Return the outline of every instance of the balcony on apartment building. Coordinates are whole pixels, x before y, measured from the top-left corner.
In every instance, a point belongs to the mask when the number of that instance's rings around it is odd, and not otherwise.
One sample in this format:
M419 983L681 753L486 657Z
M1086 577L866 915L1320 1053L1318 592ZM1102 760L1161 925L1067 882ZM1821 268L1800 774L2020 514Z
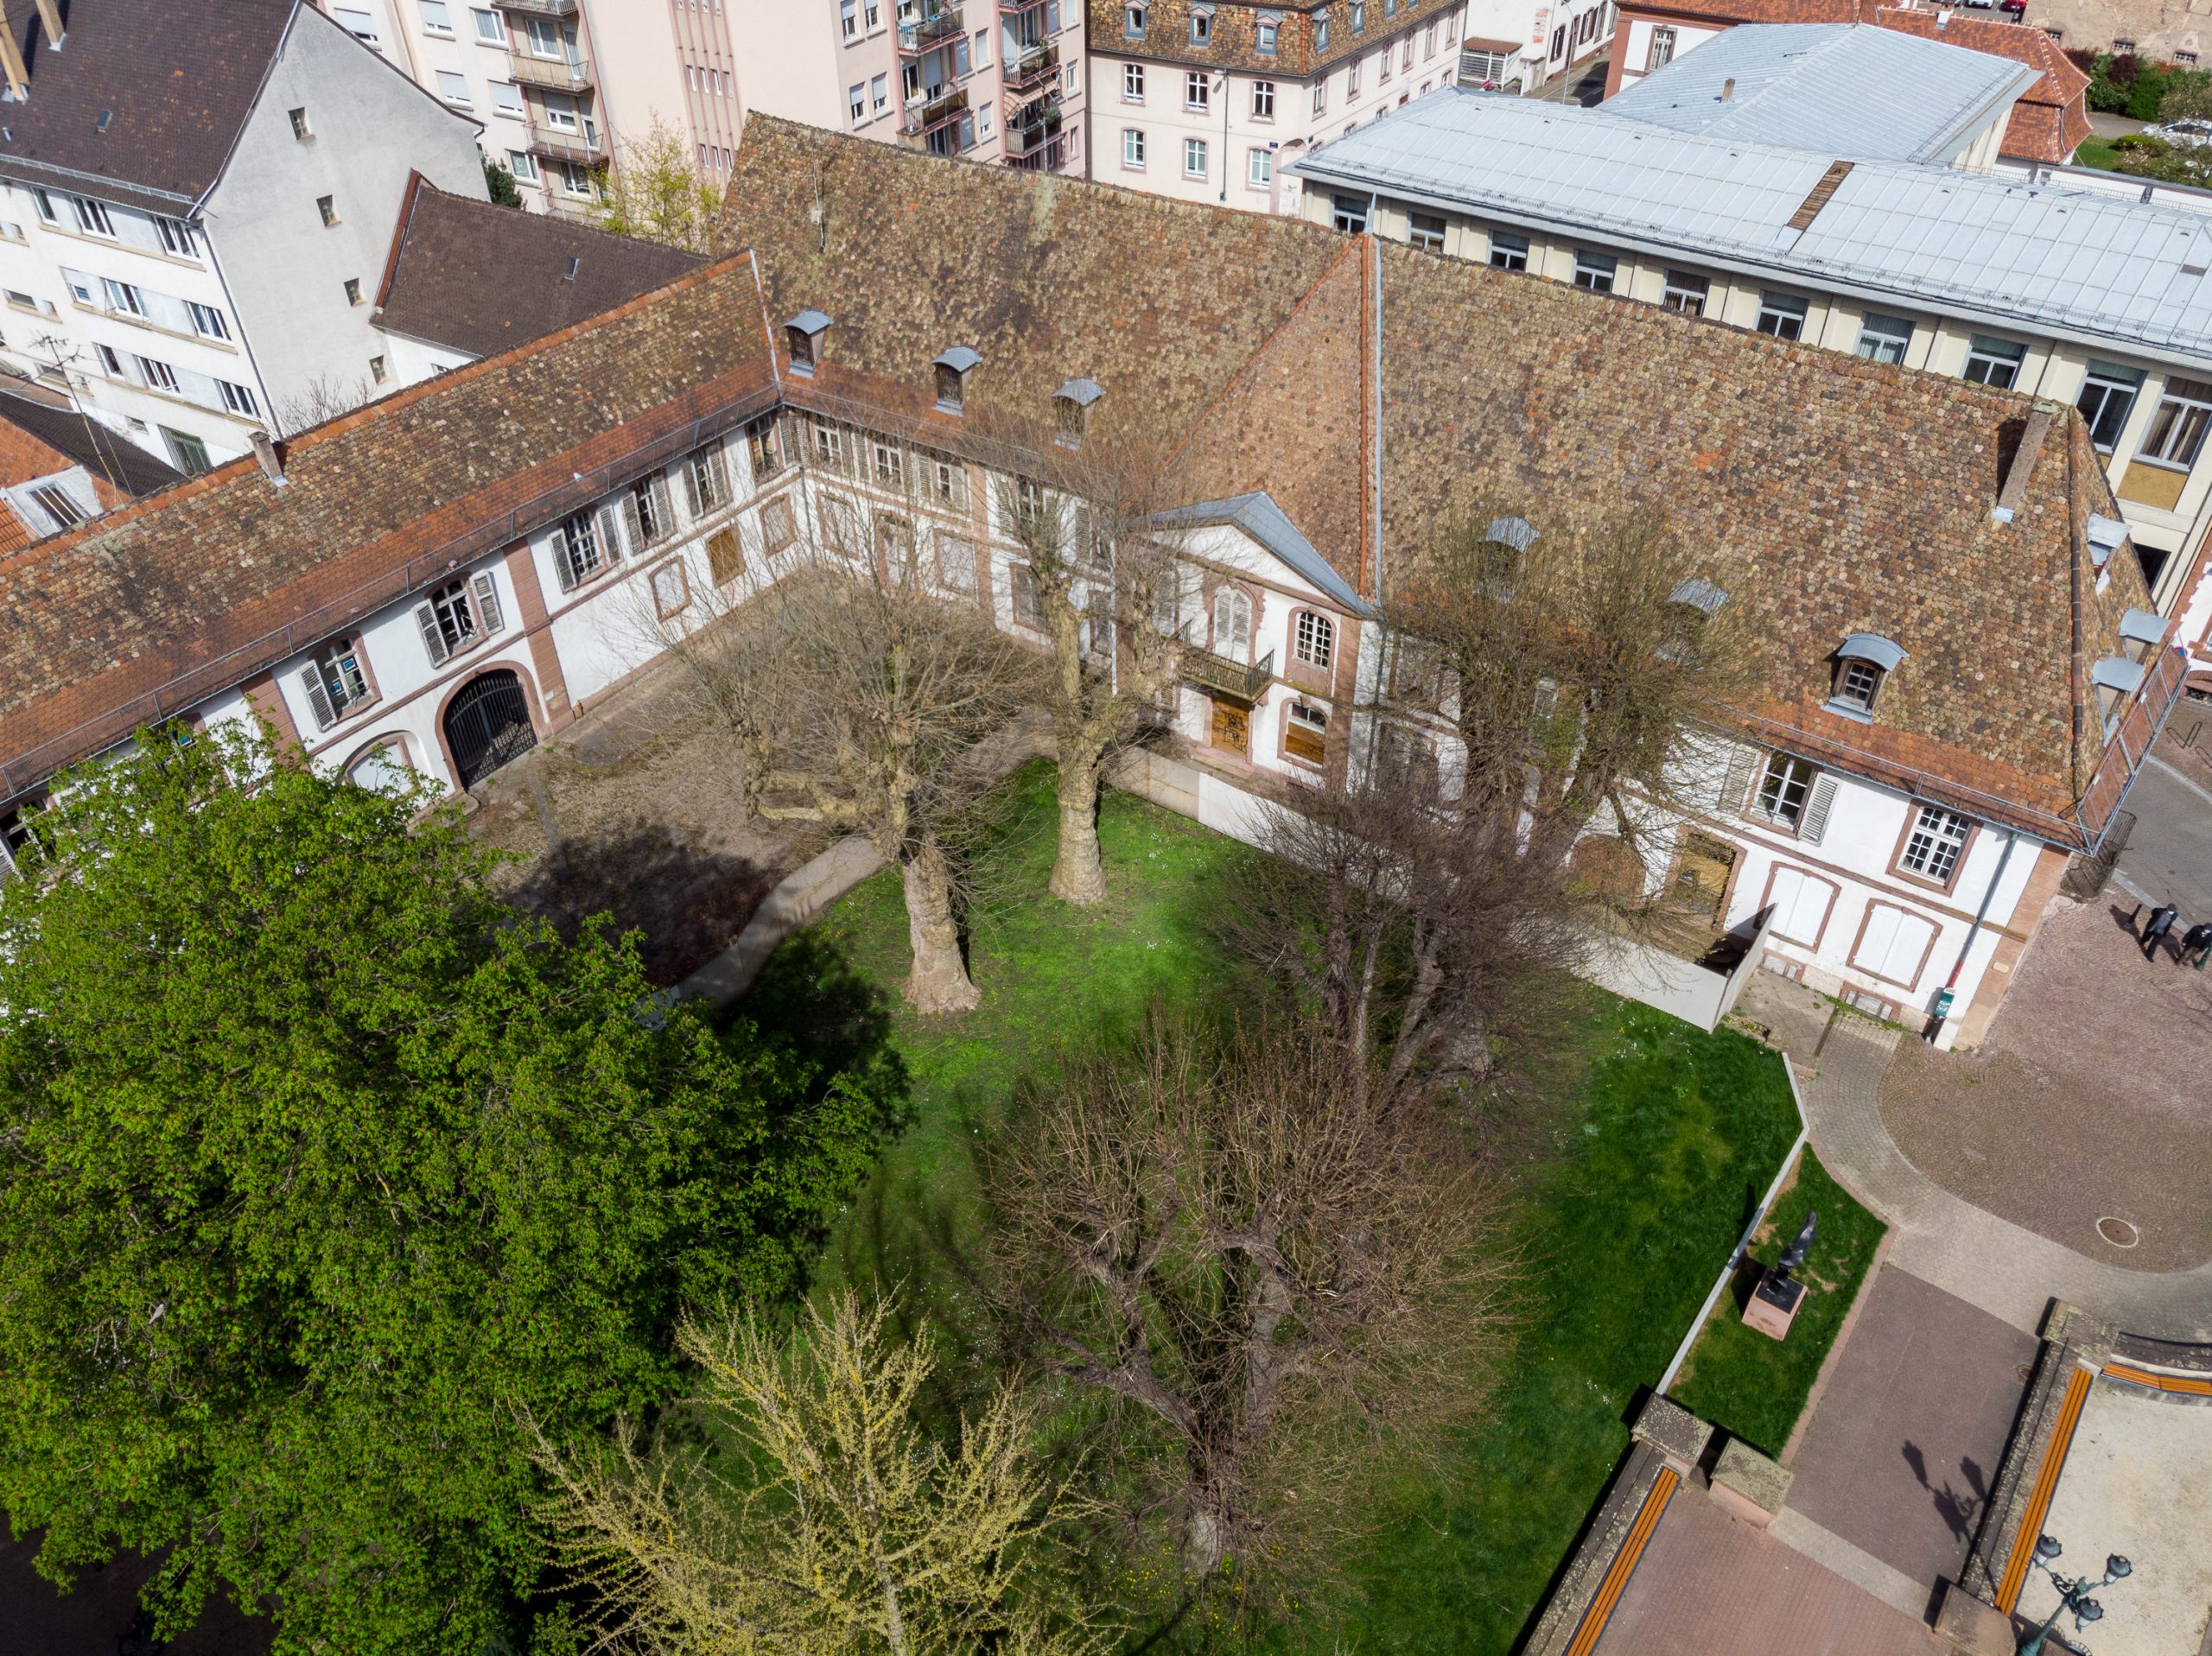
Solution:
M1020 109L1019 118L1009 118L1004 128L1005 155L1011 162L1035 156L1048 146L1057 145L1062 135L1062 111L1057 96L1043 101L1028 105Z
M906 55L918 55L963 34L963 8L957 3L917 8L925 14L911 21L901 21L897 30L898 50Z
M1059 76L1060 55L1057 45L1048 44L1033 48L1007 64L1003 76L1003 88L1010 99L1017 104L1058 83Z
M575 18L578 10L577 0L491 0L491 3L500 10L562 19Z
M910 105L904 112L900 130L903 135L911 137L923 136L956 121L969 111L970 96L965 87L940 91L926 101Z
M510 54L511 78L518 83L542 89L572 93L589 91L594 84L590 68L582 56L555 58L542 57L518 49Z
M530 121L531 149L538 155L586 165L599 165L607 160L607 151L594 120L588 115L576 117L574 125L557 124L541 111L533 111Z

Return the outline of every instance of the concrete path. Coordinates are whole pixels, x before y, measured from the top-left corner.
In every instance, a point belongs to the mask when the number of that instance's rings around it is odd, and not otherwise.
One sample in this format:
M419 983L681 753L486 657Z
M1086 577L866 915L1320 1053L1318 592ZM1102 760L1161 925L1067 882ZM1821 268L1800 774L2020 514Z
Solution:
M1861 1201L1897 1229L1889 1263L2024 1331L2036 1332L2053 1297L2076 1304L2130 1331L2158 1338L2196 1342L2212 1340L2212 1264L2186 1272L2146 1273L2100 1263L1977 1208L1936 1183L1905 1158L1883 1122L1878 1104L1879 1084L1902 1034L1847 1012L1830 1022L1833 1003L1771 974L1761 973L1746 992L1738 1012L1768 1029L1796 1063L1813 1142L1825 1166Z

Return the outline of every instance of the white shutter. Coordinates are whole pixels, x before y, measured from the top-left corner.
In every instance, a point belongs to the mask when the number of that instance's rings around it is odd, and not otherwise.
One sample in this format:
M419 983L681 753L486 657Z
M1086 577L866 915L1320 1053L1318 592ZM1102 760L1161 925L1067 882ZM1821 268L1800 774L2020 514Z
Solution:
M487 637L503 630L504 620L493 575L488 571L476 574L472 577L471 587L480 632Z
M599 508L596 517L604 563L610 565L620 562L623 555L624 542L620 537L620 512L613 504Z
M701 492L705 498L702 510L715 508L728 499L728 486L720 449L711 446L700 451L692 457L691 465L699 480Z
M650 484L654 520L660 536L667 536L673 529L675 517L665 474L658 472L651 478Z
M1815 783L1798 827L1798 838L1803 843L1818 845L1821 842L1838 788L1837 781L1832 775L1821 774Z
M696 518L708 509L702 498L696 457L685 462L683 468L690 514Z
M1720 776L1713 804L1717 813L1733 816L1743 810L1751 784L1755 751L1741 744L1731 742L1728 746L1726 759Z
M565 592L572 590L575 584L566 529L563 526L556 528L552 532L549 542L560 587Z
M627 534L629 546L634 550L642 550L648 543L642 517L634 492L625 492L617 504Z
M434 667L442 666L452 653L445 640L433 606L428 601L416 606L414 614L429 659Z
M1818 937L1833 890L1827 883L1795 867L1782 865L1775 869L1770 898L1774 910L1773 930L1775 935L1810 948Z
M319 669L312 666L302 669L298 679L316 721L318 732L327 730L337 722L336 714Z

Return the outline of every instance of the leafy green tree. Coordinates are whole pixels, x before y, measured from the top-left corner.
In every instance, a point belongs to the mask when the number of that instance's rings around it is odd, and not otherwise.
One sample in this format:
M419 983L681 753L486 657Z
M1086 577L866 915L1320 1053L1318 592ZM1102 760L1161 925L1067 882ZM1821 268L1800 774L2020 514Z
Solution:
M721 195L694 159L690 145L682 133L657 117L643 138L621 143L613 166L599 176L601 224L609 231L704 254L728 251L728 238L721 221Z
M135 756L73 779L29 871L0 900L0 1499L16 1529L45 1528L41 1568L59 1577L128 1545L166 1558L149 1592L165 1635L188 1623L217 1586L278 1619L280 1651L475 1653L509 1635L542 1552L523 1418L567 1433L658 1405L676 1386L672 1331L682 1304L778 1292L792 1283L801 1251L865 1164L874 1113L855 1088L654 999L633 943L593 925L572 942L503 907L486 879L492 861L450 816L271 758L264 746L140 735Z
M507 167L485 156L482 162L489 199L493 204L518 208L523 205L518 187L512 173Z

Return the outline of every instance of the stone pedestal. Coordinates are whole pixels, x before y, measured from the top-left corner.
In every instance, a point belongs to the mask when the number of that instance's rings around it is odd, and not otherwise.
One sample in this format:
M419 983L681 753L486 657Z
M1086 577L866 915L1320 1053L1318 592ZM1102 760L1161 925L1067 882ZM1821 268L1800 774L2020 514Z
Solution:
M1732 1440L1724 1446L1710 1476L1709 1494L1715 1502L1733 1515L1764 1529L1783 1507L1794 1474L1740 1441Z
M1807 1291L1804 1284L1794 1278L1783 1277L1772 1269L1766 1271L1745 1310L1743 1319L1749 1326L1779 1341L1786 1336Z
M1959 1656L2013 1656L2018 1644L2011 1618L1992 1606L1975 1598L1955 1582L1947 1582L1935 1632Z

